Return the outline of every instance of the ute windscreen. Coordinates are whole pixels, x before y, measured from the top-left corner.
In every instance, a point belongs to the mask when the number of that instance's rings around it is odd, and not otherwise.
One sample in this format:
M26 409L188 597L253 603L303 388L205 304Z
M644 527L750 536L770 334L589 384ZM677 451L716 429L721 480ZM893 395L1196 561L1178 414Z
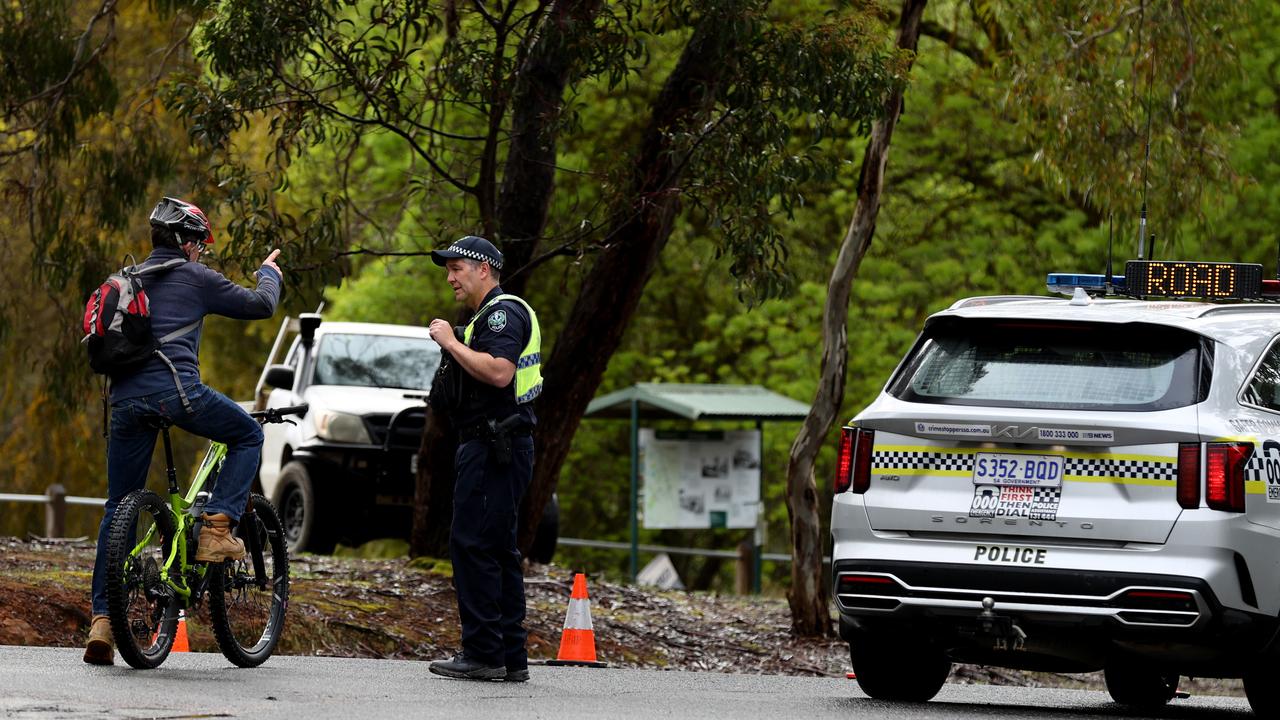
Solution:
M1210 344L1193 333L1162 326L971 320L947 317L930 324L889 388L889 393L908 402L1027 408L1140 411L1163 410L1193 404L1203 399L1208 381Z

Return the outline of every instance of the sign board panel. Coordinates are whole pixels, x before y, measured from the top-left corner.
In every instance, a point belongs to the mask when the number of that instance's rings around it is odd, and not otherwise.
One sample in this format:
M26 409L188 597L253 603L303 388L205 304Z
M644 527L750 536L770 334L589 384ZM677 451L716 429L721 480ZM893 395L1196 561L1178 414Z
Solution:
M671 432L639 429L640 479L643 495L643 527L652 529L756 528L760 500L760 432L756 430L698 432Z

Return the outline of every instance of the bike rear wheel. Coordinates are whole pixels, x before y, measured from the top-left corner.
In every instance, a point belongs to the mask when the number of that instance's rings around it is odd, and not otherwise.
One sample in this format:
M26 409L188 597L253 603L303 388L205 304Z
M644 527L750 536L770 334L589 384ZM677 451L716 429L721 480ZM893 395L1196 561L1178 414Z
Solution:
M241 667L255 667L266 661L274 651L282 634L287 606L289 586L287 545L281 522L273 506L265 497L254 493L251 497L251 511L242 516L237 532L249 551L245 559L209 566L211 575L209 606L214 633L221 651L232 663ZM254 539L261 557L261 565L255 560Z
M172 547L175 530L175 520L168 505L154 492L143 490L131 493L117 506L108 532L106 579L109 620L117 648L125 661L134 668L147 669L158 667L167 657L174 642L180 605L163 577L164 564Z

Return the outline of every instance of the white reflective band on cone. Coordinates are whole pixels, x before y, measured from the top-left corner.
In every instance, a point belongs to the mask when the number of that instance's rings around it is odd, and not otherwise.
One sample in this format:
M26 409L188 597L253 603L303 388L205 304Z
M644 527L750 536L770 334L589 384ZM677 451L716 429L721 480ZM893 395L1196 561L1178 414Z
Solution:
M589 608L589 601L584 599L571 599L568 608L564 625L564 628L571 629L589 630L593 629Z

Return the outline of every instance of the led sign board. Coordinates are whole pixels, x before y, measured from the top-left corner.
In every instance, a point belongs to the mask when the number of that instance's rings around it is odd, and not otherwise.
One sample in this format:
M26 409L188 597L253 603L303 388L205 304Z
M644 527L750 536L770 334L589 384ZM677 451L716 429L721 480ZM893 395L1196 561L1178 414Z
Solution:
M1262 266L1258 264L1190 261L1139 261L1126 262L1125 278L1126 294L1138 297L1196 298L1201 299L1250 299L1261 297Z

